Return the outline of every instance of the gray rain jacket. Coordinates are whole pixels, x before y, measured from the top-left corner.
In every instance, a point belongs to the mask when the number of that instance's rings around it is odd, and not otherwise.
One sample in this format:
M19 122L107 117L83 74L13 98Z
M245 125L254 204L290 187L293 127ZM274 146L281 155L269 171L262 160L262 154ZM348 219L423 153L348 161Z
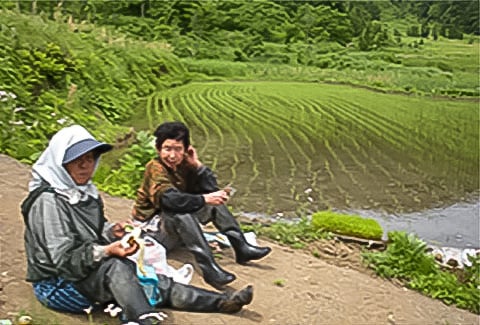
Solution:
M91 271L98 267L100 260L94 261L93 247L95 244L104 245L112 241L107 235L110 225L106 221L103 210L103 203L100 197L96 199L90 196L85 200L73 205L69 203L68 198L50 188L46 189L44 184L42 189L38 188L42 193L35 199L30 208L28 214L24 216L26 228L24 237L27 256L27 281L34 282L53 277L58 277L75 282L83 279L88 276Z

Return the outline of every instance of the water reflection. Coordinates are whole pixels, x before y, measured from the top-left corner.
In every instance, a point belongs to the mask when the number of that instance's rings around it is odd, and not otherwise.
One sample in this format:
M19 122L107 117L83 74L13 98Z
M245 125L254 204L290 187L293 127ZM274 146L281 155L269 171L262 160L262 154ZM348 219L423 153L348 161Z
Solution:
M390 214L368 210L344 211L346 213L354 213L377 220L384 230L384 238L386 239L388 232L394 230L404 231L417 234L419 238L433 245L460 248L480 248L480 200L475 202L464 202L454 204L445 208L439 208L418 212L403 214Z

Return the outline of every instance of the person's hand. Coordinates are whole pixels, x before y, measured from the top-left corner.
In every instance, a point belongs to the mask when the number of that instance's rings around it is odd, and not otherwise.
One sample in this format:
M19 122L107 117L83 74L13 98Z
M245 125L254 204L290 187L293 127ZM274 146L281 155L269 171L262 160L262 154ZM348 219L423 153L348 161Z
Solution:
M139 247L138 243L135 240L132 245L126 248L122 246L121 241L115 241L105 247L105 251L106 255L111 256L125 257L133 254L137 251Z
M218 191L206 194L203 195L206 204L213 205L219 205L223 204L227 202L229 197L226 191L224 190L220 190Z
M190 145L187 149L184 156L187 163L188 164L198 169L198 168L202 166L202 164L199 159L195 148L194 147Z
M126 220L128 221L119 222L115 223L112 227L111 230L114 237L118 238L122 238L126 233L126 232L125 228L130 225L131 226L133 227L133 222L130 220Z

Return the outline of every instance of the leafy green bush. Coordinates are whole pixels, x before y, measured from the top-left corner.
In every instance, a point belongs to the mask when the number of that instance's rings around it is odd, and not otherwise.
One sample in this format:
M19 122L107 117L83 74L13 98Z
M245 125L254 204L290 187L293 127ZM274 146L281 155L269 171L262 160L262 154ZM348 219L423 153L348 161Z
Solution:
M103 171L103 173L108 172L110 175L100 175L97 179L99 189L113 195L127 197L132 199L135 198L136 191L140 185L143 175L145 169L145 165L148 161L156 156L156 151L153 144L154 138L147 131L139 131L136 137L137 142L129 148L119 160L119 167L108 171Z
M354 236L367 239L381 240L383 233L383 231L380 225L374 219L368 219L355 215L348 215L337 213L330 211L323 211L312 214L312 224L314 228L321 229L342 235Z
M395 278L404 281L408 287L419 291L433 298L439 299L448 304L454 304L461 308L467 309L478 314L480 313L480 282L479 278L480 264L480 259L471 259L472 263L472 267L466 267L462 274L463 276L461 280L454 274L450 272L442 270L435 261L433 256L426 254L426 243L419 239L415 235L397 231L388 233L389 241L386 251L380 252L364 252L362 255L365 263L379 275L386 278Z
M22 15L15 12L1 11L2 21L0 25L0 90L12 95L5 96L0 104L0 120L1 134L0 151L27 163L31 163L45 146L50 136L63 127L75 123L83 125L102 140L112 141L116 135L112 130L120 133L127 129L114 125L133 116L135 111L148 94L181 83L189 77L177 58L164 48L155 48L139 42L126 44L126 41L106 31L92 28L86 32L83 24L81 31L76 24L48 21L39 16Z

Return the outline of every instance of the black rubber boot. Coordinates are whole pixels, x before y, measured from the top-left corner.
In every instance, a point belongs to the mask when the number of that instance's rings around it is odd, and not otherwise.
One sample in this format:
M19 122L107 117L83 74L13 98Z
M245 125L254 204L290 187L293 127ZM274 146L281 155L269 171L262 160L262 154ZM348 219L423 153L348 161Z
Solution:
M224 270L216 263L210 247L207 242L196 219L191 214L177 214L167 218L167 222L166 223L168 231L175 231L185 246L194 256L198 265L202 271L204 280L209 284L218 289L222 288L227 284L235 280L236 276Z
M227 296L227 299L223 300L220 306L220 312L225 313L235 313L241 310L244 305L250 304L253 298L253 287L250 285L243 289L232 293Z
M189 285L177 283L164 276L160 276L159 280L159 285L160 293L164 300L158 307L169 307L183 311L198 312L212 312L235 313L241 310L243 306L251 303L253 296L253 287L249 285L243 289L230 293L221 293L207 290Z
M271 252L271 248L267 247L261 247L250 245L246 240L242 232L238 223L226 206L216 206L212 212L212 221L217 228L228 238L235 252L237 263L244 264L249 261L263 258Z
M262 247L254 246L248 243L245 238L243 234L240 230L234 229L229 230L224 232L227 237L235 252L236 262L240 264L244 264L252 260L257 260L263 258L271 252L271 247Z

